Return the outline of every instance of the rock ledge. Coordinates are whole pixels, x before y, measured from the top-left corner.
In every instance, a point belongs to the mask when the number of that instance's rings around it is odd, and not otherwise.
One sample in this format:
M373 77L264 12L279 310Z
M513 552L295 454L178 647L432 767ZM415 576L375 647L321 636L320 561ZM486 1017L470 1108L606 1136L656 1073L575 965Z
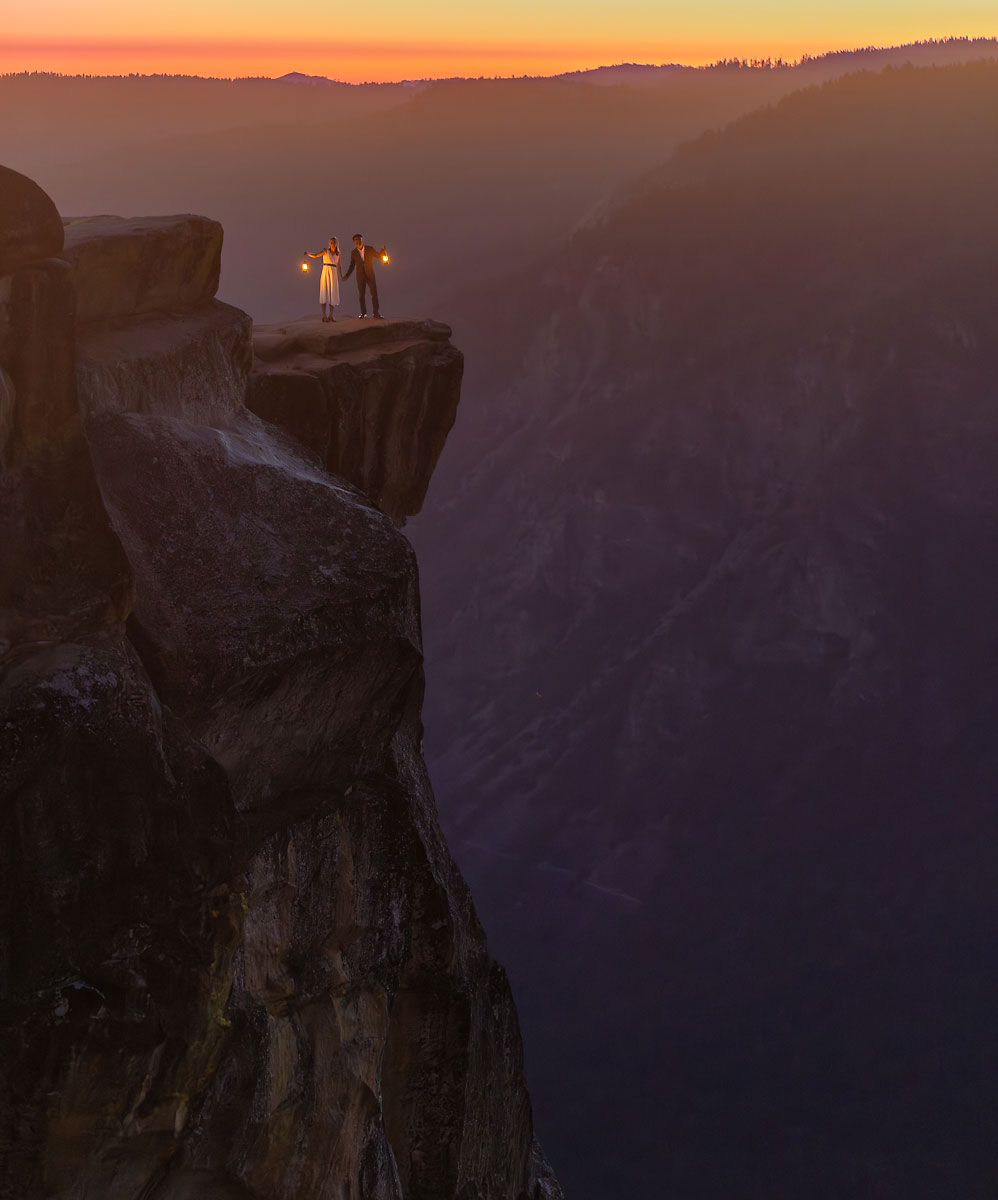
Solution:
M463 370L463 356L450 342L450 327L434 320L349 318L324 325L316 315L280 325L255 327L253 338L254 364L249 383L248 407L260 417L282 427L319 456L326 469L351 481L399 524L420 511L431 476L456 416Z

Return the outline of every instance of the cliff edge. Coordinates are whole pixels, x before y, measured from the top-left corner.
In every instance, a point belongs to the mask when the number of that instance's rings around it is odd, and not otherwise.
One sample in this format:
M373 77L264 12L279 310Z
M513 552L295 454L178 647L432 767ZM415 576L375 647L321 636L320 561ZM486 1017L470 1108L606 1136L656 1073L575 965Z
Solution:
M61 221L47 196L22 175L0 168L0 860L5 922L0 937L0 1014L5 1048L0 1086L0 1196L153 1200L538 1200L562 1195L534 1139L515 1010L503 970L491 960L471 900L440 834L421 751L422 658L415 556L395 524L417 509L457 403L461 361L440 325L387 329L363 345L316 348L307 331L261 337L256 368L249 317L215 300L222 229L201 217Z
M253 341L254 357L247 402L250 410L285 429L318 454L327 470L351 480L399 524L421 511L427 487L456 415L464 366L462 354L450 343L451 329L438 321L340 319L327 327L311 317L282 325L255 327Z

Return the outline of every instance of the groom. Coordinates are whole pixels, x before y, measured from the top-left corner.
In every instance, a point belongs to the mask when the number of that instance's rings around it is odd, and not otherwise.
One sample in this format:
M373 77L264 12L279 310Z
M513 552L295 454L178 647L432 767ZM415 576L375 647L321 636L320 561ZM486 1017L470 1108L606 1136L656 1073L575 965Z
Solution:
M366 317L366 289L370 288L373 306L373 318L381 319L374 265L377 253L372 246L364 244L362 234L353 235L354 248L351 254L350 265L343 277L345 281L356 269L359 294L360 317Z

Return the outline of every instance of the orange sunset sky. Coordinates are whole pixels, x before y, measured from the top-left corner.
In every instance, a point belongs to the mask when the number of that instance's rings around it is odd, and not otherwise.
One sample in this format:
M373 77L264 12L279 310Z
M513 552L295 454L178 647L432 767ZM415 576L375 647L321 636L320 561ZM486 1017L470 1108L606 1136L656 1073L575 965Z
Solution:
M998 32L998 7L993 0L904 0L686 0L670 4L669 0L478 0L380 0L376 5L332 3L328 0L138 0L36 0L5 12L0 43L0 72L44 70L75 74L180 73L221 76L276 75L295 70L353 82L448 76L546 74L622 61L704 63L724 57L780 57L792 59L829 50L893 44L954 35L991 36Z

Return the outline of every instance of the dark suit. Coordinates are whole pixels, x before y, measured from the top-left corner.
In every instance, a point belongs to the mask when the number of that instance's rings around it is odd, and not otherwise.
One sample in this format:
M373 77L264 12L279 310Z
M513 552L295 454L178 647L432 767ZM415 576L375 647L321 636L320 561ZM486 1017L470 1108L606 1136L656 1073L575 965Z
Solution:
M370 288L373 306L373 317L380 317L378 293L373 264L378 257L378 253L371 245L364 245L362 251L355 246L351 255L349 268L343 276L344 281L356 270L359 295L360 315L366 317L366 289Z

